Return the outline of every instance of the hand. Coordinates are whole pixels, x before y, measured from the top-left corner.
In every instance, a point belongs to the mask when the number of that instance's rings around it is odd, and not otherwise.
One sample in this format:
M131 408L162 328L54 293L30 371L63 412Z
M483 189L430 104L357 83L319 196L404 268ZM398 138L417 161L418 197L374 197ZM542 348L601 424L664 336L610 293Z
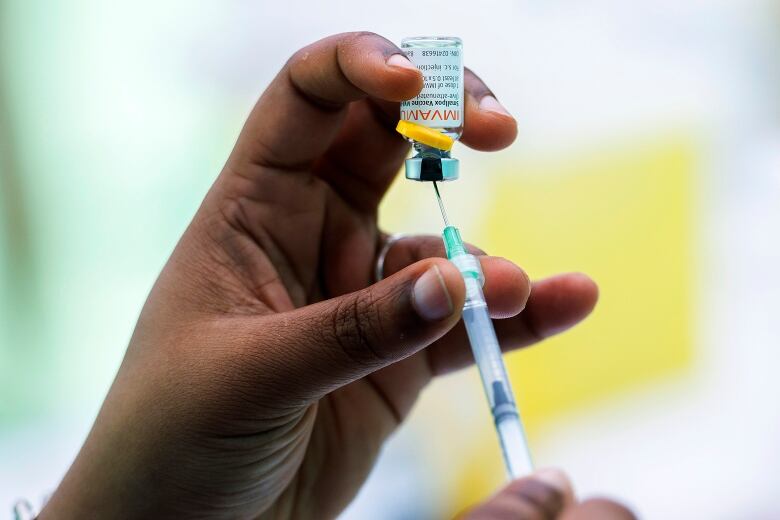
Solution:
M474 508L458 518L464 520L635 520L636 516L623 506L607 499L590 499L580 503L576 499L571 485L568 479L562 472L552 469L544 469L531 476L513 481L498 493L482 504Z
M439 237L412 237L394 244L385 262L386 279L371 286L375 256L384 236L377 228L377 207L407 153L408 146L394 131L399 101L417 95L423 79L394 44L374 34L352 33L327 38L296 52L260 98L225 166L158 279L144 307L122 365L83 448L41 518L206 517L333 517L352 499L366 477L383 442L409 412L421 389L435 376L467 365L472 360L460 317L465 289L457 269L444 259ZM504 345L517 348L569 327L589 313L598 295L595 285L583 275L566 275L535 283L532 290L524 271L504 259L482 256L488 302ZM509 145L516 135L515 119L500 110L487 87L472 73L467 71L464 144L484 151Z

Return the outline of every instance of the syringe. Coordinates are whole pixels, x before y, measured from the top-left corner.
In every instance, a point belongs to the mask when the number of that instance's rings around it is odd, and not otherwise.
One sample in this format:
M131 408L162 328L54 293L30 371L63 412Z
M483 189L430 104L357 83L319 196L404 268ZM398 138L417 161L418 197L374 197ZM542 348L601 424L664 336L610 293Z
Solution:
M437 185L434 180L433 185L445 225L443 239L448 259L457 266L464 278L466 294L462 315L472 350L485 390L499 439L507 472L510 478L514 479L530 474L533 470L533 465L525 435L506 370L504 365L500 348L482 289L484 279L479 260L467 252L457 228L449 223Z

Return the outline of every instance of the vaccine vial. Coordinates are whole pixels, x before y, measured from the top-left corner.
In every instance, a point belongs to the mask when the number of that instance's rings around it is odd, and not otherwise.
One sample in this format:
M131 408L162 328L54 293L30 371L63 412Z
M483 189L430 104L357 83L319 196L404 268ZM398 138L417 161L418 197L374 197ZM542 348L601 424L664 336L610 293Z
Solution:
M454 139L458 139L463 132L464 100L464 75L461 39L456 37L430 36L404 38L401 43L401 48L409 59L422 73L424 80L424 86L416 98L401 102L400 119L440 130Z
M421 71L424 81L423 88L415 98L400 102L400 120L427 127L441 132L455 141L462 135L464 120L464 74L462 48L462 41L459 37L439 36L405 37L401 43L401 48L412 63ZM459 165L457 159L451 158L449 150L444 150L410 139L416 155L406 161L406 177L413 180L424 181L434 180L441 181L458 179Z

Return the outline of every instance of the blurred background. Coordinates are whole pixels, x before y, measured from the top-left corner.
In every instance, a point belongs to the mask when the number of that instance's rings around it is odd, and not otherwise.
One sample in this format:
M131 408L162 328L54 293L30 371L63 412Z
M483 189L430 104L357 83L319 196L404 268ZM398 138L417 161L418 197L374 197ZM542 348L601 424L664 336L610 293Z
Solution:
M775 468L780 466L780 337L776 330L780 275L780 0L644 0L391 2L373 10L357 0L323 2L223 0L202 1L0 0L0 512L21 496L36 502L54 489L78 449L114 376L146 294L226 157L252 104L288 57L301 46L332 33L370 29L398 42L407 35L444 34L463 37L465 62L482 76L519 122L519 139L510 149L490 155L457 148L464 172L460 181L443 186L443 197L466 238L492 253L517 261L536 279L561 271L586 271L600 283L602 297L596 311L582 326L508 359L538 466L560 466L569 471L580 494L618 496L645 518L780 518ZM386 449L372 476L344 518L445 518L492 493L504 481L500 456L476 373L473 368L434 382ZM382 224L390 231L438 233L439 216L429 188L399 179L381 209Z

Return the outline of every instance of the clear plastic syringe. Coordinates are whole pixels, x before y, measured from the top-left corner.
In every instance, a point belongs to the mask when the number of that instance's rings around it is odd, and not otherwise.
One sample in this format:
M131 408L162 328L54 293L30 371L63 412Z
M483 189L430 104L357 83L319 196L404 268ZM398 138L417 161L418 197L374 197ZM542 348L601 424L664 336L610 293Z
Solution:
M460 236L458 229L449 223L437 185L434 180L433 185L445 225L443 239L448 259L457 266L464 278L466 293L465 301L462 315L472 350L485 390L498 435L507 472L510 478L514 479L530 474L533 470L533 465L522 424L502 357L501 351L482 289L484 279L479 260L467 251Z

